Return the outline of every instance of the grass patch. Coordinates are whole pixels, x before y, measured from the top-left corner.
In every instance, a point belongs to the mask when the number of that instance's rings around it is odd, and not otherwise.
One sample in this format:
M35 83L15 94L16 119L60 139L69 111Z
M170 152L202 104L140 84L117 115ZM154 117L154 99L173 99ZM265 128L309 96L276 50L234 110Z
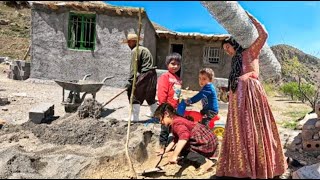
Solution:
M311 112L308 110L295 110L297 111L293 111L283 112L282 115L292 118L295 122L296 121L301 118L305 116L308 112Z
M295 130L298 124L298 121L285 121L278 124L285 128Z
M267 95L270 96L275 96L277 95L279 90L278 89L275 85L276 84L270 83L262 82L262 84Z
M292 111L284 112L281 114L290 118L290 120L286 120L279 123L278 124L285 128L286 128L290 129L295 130L298 124L299 120L305 116L309 111L307 110L299 110L301 111L295 110L297 111Z

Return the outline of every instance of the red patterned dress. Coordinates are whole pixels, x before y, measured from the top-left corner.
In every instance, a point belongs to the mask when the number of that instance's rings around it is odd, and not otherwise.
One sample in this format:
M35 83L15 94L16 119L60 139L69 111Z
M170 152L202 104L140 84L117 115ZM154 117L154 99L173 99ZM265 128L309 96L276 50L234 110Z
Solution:
M268 103L267 96L261 84L258 79L259 73L259 58L260 51L265 43L268 36L261 24L256 21L252 21L258 30L259 36L257 39L249 48L242 52L242 73L239 79L237 88L235 92L230 91L227 120L220 159L218 161L216 176L225 176L230 177L260 179L272 178L283 174L287 168L287 163L286 163L279 135L275 120Z
M184 150L198 153L204 156L209 158L210 157L214 154L217 147L218 142L216 137L207 127L202 124L195 122L190 121L184 118L175 115L174 120L172 126L172 132L174 136L174 142L177 143L179 139L180 140L187 140L187 144L185 145Z

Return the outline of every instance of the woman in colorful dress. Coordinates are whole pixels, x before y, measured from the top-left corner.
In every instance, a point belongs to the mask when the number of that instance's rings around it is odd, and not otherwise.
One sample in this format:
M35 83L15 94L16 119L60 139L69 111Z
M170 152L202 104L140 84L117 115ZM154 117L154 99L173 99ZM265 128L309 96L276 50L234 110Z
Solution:
M262 25L251 15L247 13L250 19L256 28L259 35L252 45L246 49L242 48L231 36L223 42L223 48L228 55L232 56L232 69L229 76L229 83L228 87L229 93L229 102L227 119L222 147L221 155L218 161L216 177L232 177L241 178L262 179L273 178L281 175L285 173L287 166L281 143L280 138L275 120L268 103L267 96L263 87L259 80L259 57L260 51L267 40L268 34Z

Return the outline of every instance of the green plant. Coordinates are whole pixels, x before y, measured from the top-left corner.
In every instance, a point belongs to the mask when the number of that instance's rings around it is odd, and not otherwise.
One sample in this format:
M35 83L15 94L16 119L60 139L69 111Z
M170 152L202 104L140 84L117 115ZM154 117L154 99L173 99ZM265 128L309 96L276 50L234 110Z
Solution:
M280 86L280 90L283 94L291 97L291 100L293 100L297 97L299 89L298 88L298 83L296 82L291 82L287 83L284 83L284 84Z
M293 121L296 121L303 117L309 112L310 112L310 109L303 109L299 110L293 111L284 112L281 114L287 116L291 118L292 118Z
M278 89L275 85L274 83L263 82L262 84L267 95L270 96L275 96L277 94L278 90Z
M282 126L282 127L290 129L295 130L298 124L298 122L296 121L285 121L279 124Z

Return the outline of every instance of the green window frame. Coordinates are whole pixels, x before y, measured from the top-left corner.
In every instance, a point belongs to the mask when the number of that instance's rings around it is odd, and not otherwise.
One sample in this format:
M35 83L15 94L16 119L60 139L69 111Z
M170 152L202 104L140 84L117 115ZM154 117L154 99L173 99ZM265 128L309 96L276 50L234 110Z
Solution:
M71 12L69 14L68 36L68 48L72 49L85 50L93 50L95 49L96 37L96 14L83 14Z

